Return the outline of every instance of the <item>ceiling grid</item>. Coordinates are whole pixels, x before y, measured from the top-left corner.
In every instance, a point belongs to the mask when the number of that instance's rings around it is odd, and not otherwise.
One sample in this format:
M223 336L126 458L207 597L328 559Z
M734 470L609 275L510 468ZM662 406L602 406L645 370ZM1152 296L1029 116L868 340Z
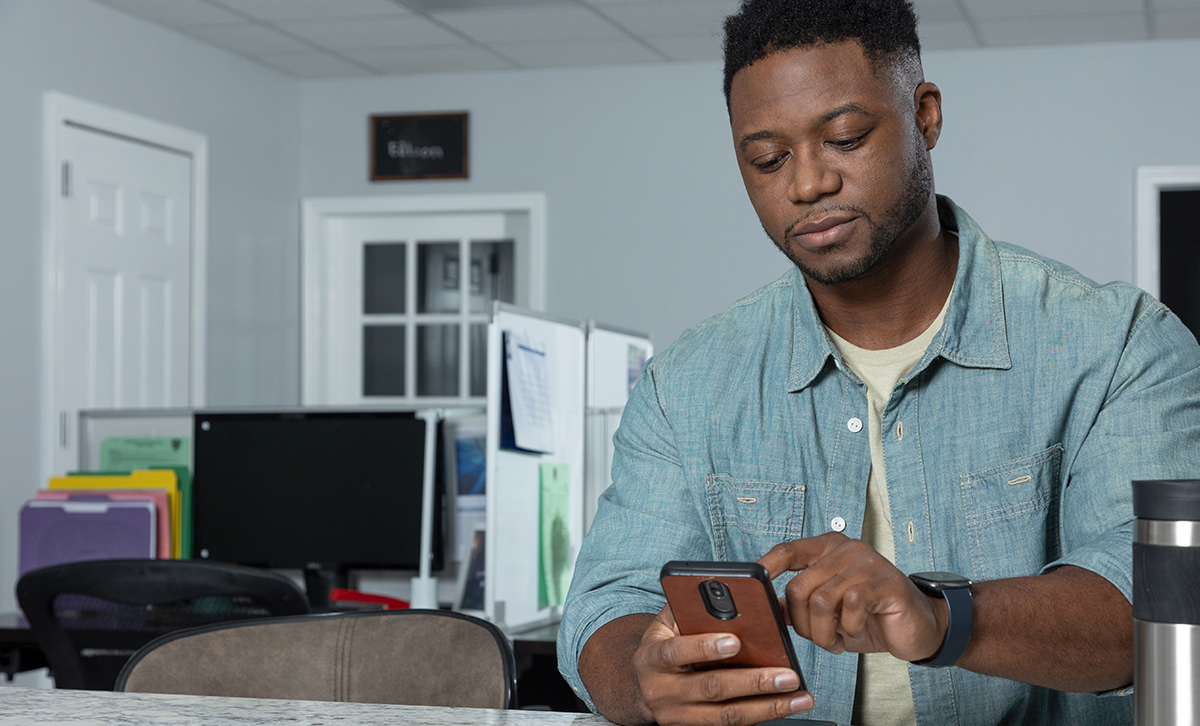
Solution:
M738 0L95 0L304 79L506 69L637 64L720 60L722 19L738 7ZM1200 0L914 0L921 23L922 47L927 50L1200 38Z

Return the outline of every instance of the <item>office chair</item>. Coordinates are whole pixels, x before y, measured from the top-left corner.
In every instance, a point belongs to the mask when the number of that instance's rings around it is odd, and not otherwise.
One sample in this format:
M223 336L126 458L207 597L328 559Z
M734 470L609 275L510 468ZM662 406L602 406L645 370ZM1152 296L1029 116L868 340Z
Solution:
M112 690L122 665L138 648L164 633L210 623L259 617L308 613L309 609L303 591L287 577L269 571L223 563L194 560L111 559L68 563L28 571L17 581L17 598L59 688Z
M514 654L508 639L490 622L458 613L430 610L393 610L389 611L359 611L274 618L201 627L169 634L146 645L127 662L117 681L117 690L182 694L502 709L516 704L516 675Z

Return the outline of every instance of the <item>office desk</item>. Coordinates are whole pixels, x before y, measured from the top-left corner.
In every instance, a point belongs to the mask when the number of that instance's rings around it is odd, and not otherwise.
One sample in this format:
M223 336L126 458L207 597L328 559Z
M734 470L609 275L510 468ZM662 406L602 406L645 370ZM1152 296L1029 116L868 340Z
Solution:
M108 692L53 690L0 687L0 726L96 726L152 724L156 726L261 726L269 724L287 724L291 726L341 726L351 724L358 726L462 726L481 724L489 726L602 726L611 723L602 717L586 714L509 710L466 709L329 702L228 698Z
M0 617L0 672L11 678L14 674L46 667L47 663L31 632L20 614L15 612L1 612Z

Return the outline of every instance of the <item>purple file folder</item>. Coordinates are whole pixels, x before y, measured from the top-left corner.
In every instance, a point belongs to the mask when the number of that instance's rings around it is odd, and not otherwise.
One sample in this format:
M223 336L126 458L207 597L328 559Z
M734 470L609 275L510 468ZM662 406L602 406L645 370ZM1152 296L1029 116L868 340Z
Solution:
M157 549L156 514L153 502L132 500L116 501L100 496L95 498L74 499L67 501L29 500L20 511L19 574L42 567L69 562L96 559L131 558L154 558Z

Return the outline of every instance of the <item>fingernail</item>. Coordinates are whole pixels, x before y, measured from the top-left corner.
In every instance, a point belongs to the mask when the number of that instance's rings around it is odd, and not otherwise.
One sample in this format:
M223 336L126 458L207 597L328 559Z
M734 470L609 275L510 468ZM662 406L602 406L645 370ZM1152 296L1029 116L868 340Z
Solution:
M775 687L778 691L783 692L792 691L796 689L799 685L797 676L793 673L781 673L775 677L774 682Z
M716 644L718 652L724 655L734 654L737 650L737 640L730 636L726 636L719 639Z
M806 694L795 697L790 701L789 706L793 713L808 711L813 708L813 699L811 695L806 693Z

